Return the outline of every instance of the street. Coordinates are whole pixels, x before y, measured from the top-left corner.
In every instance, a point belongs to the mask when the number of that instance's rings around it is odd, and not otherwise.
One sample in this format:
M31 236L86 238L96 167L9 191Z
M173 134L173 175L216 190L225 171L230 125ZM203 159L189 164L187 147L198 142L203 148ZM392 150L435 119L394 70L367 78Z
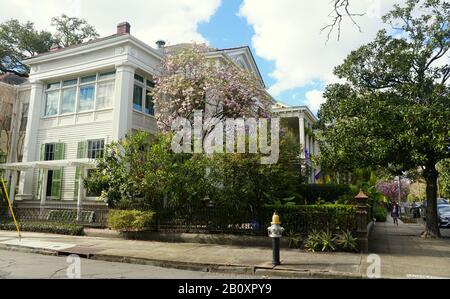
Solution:
M195 271L190 271L162 268L152 266L110 262L82 259L81 260L80 274L82 279L92 279L96 278L111 279L250 279L265 278L261 276L234 275L220 274L214 274ZM0 252L0 279L63 279L68 278L67 271L70 264L67 257L61 257L2 250Z

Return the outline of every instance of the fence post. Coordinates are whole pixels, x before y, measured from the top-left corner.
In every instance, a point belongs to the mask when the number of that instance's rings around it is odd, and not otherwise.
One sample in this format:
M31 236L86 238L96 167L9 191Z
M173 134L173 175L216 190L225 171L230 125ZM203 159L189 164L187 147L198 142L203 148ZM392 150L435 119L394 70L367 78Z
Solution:
M355 197L357 204L356 216L357 220L357 234L360 251L364 253L368 253L368 233L367 229L368 217L367 204L368 196L364 194L361 189L359 194Z

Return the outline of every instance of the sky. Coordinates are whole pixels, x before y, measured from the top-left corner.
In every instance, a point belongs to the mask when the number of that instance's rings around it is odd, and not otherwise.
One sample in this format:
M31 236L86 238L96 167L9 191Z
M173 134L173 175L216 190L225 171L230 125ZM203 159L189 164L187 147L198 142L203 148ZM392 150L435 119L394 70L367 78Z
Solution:
M133 35L152 46L159 39L166 40L169 45L184 42L195 42L206 43L214 47L223 48L247 45L251 48L269 91L276 100L292 106L308 105L313 112L317 112L324 100L322 96L324 88L330 83L339 82L333 74L334 67L339 65L351 51L372 40L378 30L385 28L380 18L396 3L402 3L406 0L356 0L351 2L350 11L365 15L355 18L362 32L348 18L343 20L340 41L334 31L327 43L327 32L320 30L332 21L329 15L332 10L332 0L137 0L120 1L102 0L41 0L37 6L35 0L1 0L0 22L13 18L23 21L33 21L38 29L52 30L50 23L51 18L63 14L84 18L95 27L101 36L114 34L118 23L125 21L131 22Z

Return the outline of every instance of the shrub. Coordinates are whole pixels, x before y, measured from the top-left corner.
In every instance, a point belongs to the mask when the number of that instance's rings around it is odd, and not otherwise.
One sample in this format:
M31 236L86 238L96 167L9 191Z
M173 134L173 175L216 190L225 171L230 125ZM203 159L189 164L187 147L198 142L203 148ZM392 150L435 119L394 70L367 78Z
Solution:
M335 243L335 238L334 238L332 233L328 230L327 231L323 231L318 234L321 250L324 252L335 251L336 248Z
M387 217L388 213L387 209L383 207L378 207L374 208L373 216L376 220L378 222L386 222Z
M154 216L154 212L149 211L127 210L111 210L108 215L108 227L111 229L123 232L130 232L141 231L147 228Z
M264 219L271 219L270 212L277 211L281 218L282 225L287 231L291 230L305 234L314 230L328 230L332 233L336 233L342 230L356 231L357 227L356 218L356 210L354 206L348 205L327 204L327 205L288 206L266 206L267 214Z
M322 201L332 203L330 202L335 202L339 200L342 196L351 194L351 190L349 185L329 184L309 184L307 185L301 185L297 188L299 193L305 200L305 204L316 204Z
M78 225L74 224L67 224L48 222L20 222L19 227L21 231L35 232L57 234L79 236L83 235L83 226ZM15 231L17 226L12 222L7 222L5 223L0 223L0 230L4 230Z
M305 242L305 249L311 252L315 252L319 250L320 250L321 243L321 239L320 232L316 230L313 230L308 236Z
M340 250L349 252L353 252L357 251L358 247L358 245L357 238L353 236L351 232L349 231L343 231L337 236L337 240L336 242Z

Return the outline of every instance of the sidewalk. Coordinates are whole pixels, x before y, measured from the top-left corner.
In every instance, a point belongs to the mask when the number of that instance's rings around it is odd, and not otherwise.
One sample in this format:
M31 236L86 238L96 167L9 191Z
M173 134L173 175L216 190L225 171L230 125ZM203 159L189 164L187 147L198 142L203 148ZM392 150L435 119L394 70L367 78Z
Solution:
M114 238L78 237L25 232L20 243L15 232L0 231L0 249L15 250L56 255L77 254L85 258L110 261L152 265L162 267L210 272L265 275L271 277L312 278L367 278L367 254L333 253L309 253L297 250L281 250L282 266L273 267L271 263L272 252L269 248L186 243L167 243L125 240ZM381 261L381 278L439 278L450 277L450 239L438 240L421 239L420 234L424 228L422 224L405 224L401 222L399 227L394 226L391 218L385 223L376 223L370 245L370 252L380 255Z
M23 233L23 241L19 242L14 232L0 231L0 249L16 250L56 255L78 254L86 258L110 261L143 264L173 268L209 272L264 275L272 277L313 278L361 278L366 268L362 265L363 257L359 254L335 253L308 253L297 250L281 250L281 265L274 268L271 263L272 257L272 249L262 248L254 248L219 245L183 243L165 243L104 238L63 236L38 233Z
M398 227L393 224L393 219L388 216L387 223L377 223L374 230L370 244L370 252L380 255L381 259L381 270L382 278L450 278L450 239L444 239L434 240L421 238L420 235L424 230L424 224L406 224L400 221ZM449 236L450 230L441 229L443 236Z

